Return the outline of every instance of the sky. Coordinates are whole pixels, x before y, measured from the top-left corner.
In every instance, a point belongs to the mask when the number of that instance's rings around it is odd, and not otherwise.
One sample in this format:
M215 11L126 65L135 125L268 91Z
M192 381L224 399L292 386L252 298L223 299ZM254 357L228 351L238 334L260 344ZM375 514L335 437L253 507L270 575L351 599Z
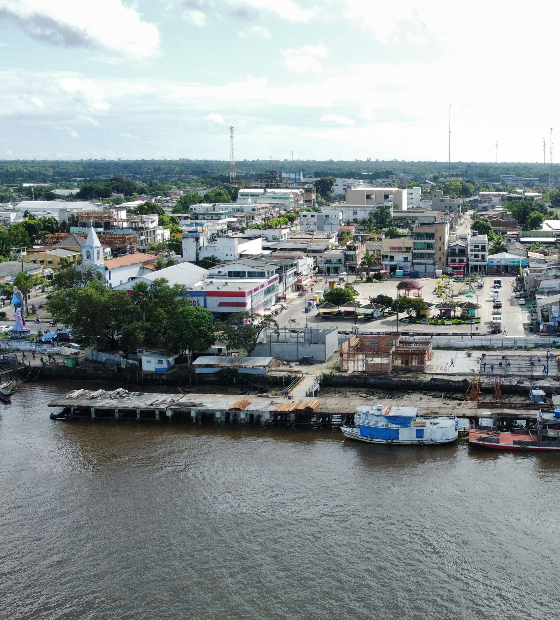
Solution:
M552 130L553 160L560 161L560 148L555 155L554 140L560 147L559 84L554 68L560 46L557 30L560 4L536 0L528 4L473 0L468 3L404 0L380 3L371 0L17 0L0 0L0 159L229 159L230 125L235 127L235 159L306 159L447 161L450 114L451 122L451 161L496 161L509 161L543 162L543 138L548 163Z

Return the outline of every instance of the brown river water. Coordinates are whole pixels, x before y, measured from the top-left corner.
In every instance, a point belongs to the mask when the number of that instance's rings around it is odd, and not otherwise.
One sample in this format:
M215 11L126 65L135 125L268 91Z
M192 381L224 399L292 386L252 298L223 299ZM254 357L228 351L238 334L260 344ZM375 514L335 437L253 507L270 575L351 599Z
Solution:
M268 619L534 619L558 617L560 455L497 454L470 450L464 441L446 447L374 446L350 442L337 431L324 432L50 421L47 402L75 384L22 384L10 405L0 405L0 618L5 619Z

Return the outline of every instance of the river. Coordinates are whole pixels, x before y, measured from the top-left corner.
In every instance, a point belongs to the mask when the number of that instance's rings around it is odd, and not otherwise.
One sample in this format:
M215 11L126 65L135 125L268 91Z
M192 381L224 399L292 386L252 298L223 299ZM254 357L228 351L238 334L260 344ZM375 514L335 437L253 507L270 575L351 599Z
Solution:
M531 619L556 617L560 562L557 551L560 486L560 455L496 454L470 450L464 441L445 447L370 446L344 440L337 431L320 432L50 421L47 403L71 384L21 384L12 404L0 406L0 618L13 619L264 619Z

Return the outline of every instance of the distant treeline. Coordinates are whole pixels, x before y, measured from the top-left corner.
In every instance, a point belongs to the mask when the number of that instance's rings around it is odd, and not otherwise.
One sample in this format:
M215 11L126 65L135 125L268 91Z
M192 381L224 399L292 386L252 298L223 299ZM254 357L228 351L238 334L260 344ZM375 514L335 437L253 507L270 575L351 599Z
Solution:
M152 180L171 182L183 181L192 176L213 178L220 182L229 180L229 161L180 159L182 160L115 160L43 161L30 160L0 161L0 184L41 183L57 184L71 182L103 181L116 177L147 183ZM367 161L328 161L255 160L236 162L237 173L242 180L256 180L267 170L302 170L305 175L317 177L327 176L370 179L386 178L392 175L405 174L414 175L414 181L429 178L436 181L452 175L472 179L499 178L500 175L511 174L518 176L539 178L542 182L548 182L548 167L535 163L493 163L459 162L449 165L445 162ZM555 171L555 175L560 176L560 171Z

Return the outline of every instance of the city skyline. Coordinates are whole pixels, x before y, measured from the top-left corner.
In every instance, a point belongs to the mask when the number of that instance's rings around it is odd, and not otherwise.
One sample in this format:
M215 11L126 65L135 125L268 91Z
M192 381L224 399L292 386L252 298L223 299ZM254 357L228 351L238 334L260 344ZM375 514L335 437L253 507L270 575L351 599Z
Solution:
M465 12L441 2L420 3L408 0L381 7L365 0L137 0L129 5L119 0L72 2L65 0L0 0L0 100L1 104L0 159L155 158L228 159L230 125L234 125L236 159L254 159L298 159L446 161L448 154L448 110L451 103L451 161L480 161L543 162L543 137L546 141L546 161L550 156L550 127L557 125L554 104L556 89L548 66L557 49L554 27L557 8L547 4L547 21L534 26L524 13L474 1ZM532 7L535 15L546 5L539 1Z

